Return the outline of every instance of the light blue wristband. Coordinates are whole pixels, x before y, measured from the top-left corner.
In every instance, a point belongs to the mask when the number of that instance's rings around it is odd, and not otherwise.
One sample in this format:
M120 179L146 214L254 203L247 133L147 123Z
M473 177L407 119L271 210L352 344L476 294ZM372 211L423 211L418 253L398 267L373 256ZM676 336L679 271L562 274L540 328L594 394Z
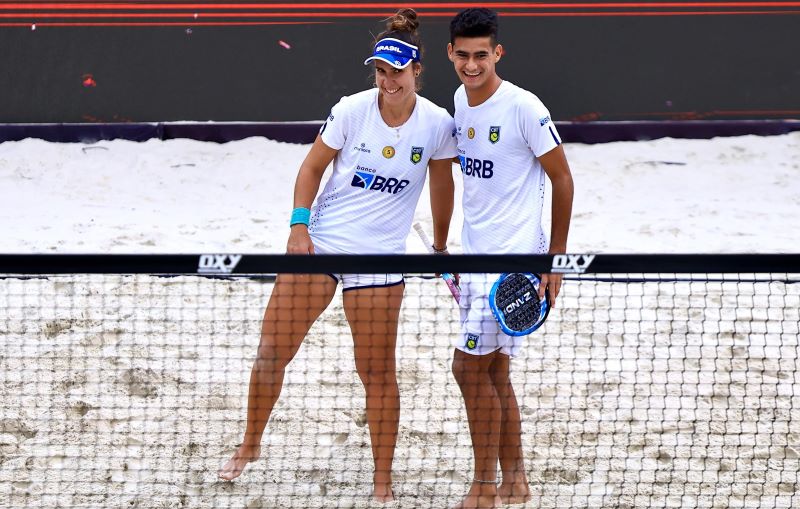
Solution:
M293 209L290 221L290 226L297 224L303 224L307 226L309 225L310 217L310 209L303 207L298 207Z

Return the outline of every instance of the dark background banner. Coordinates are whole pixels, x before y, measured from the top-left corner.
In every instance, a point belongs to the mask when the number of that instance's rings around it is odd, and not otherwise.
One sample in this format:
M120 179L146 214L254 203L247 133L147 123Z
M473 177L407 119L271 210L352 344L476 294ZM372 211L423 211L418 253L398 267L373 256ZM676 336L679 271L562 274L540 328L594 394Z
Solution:
M49 122L249 121L321 120L340 97L370 87L369 69L362 65L385 19L399 4L356 2L344 3L212 2L0 2L0 123ZM479 4L496 8L501 14L500 38L507 52L497 68L502 77L538 94L558 121L800 118L800 2L677 2L511 2ZM452 93L459 83L445 52L450 17L469 2L411 2L420 13L425 50L424 95L452 111Z

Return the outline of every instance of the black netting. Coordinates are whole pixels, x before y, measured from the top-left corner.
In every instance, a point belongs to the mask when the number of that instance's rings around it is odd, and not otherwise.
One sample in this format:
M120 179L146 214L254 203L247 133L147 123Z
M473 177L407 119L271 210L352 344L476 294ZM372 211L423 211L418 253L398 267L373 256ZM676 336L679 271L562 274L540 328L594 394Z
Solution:
M364 380L356 363L366 361L368 377L396 378L399 397L398 428L392 468L395 507L449 507L462 499L473 479L473 456L464 400L451 370L455 342L462 334L458 307L443 282L408 274L397 329L394 367L370 355L369 334L380 334L385 326L374 320L385 303L378 293L354 304L339 287L286 369L282 389L262 438L260 455L232 483L219 480L218 471L242 443L247 421L248 389L256 356L274 360L278 353L258 351L265 308L277 284L270 278L230 275L223 277L104 274L10 275L0 278L0 507L372 507L373 453ZM522 447L531 500L524 507L796 507L800 468L800 284L796 273L701 273L688 270L683 274L636 273L569 274L546 324L526 338L510 370L522 421ZM273 334L287 334L299 312L314 303L305 298L290 298ZM365 339L354 345L353 322ZM371 404L392 406L388 397ZM326 286L330 276L312 282Z

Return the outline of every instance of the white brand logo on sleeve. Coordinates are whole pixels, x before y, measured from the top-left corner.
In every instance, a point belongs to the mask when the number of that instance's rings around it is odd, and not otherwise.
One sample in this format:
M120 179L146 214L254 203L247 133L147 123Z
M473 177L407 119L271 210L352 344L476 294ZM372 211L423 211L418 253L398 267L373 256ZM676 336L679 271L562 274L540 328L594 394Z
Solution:
M554 255L551 273L584 273L588 268L594 259L596 255L579 254L575 255L569 254Z
M226 274L230 274L238 264L242 257L242 255L208 254L200 255L197 273Z

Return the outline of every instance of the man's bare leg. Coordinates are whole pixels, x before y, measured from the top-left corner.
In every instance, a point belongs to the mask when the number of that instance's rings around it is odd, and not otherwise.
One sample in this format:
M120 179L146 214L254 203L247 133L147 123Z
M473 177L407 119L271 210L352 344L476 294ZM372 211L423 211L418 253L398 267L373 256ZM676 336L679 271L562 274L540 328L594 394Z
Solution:
M469 423L474 459L474 473L473 482L465 498L452 509L478 509L499 507L502 502L498 495L496 483L500 426L500 402L490 374L490 367L498 353L494 352L490 354L480 356L468 354L455 349L453 364L453 372L462 393Z
M527 502L531 497L525 470L521 440L521 419L518 405L513 386L510 380L510 357L498 352L490 368L490 374L500 402L501 414L499 453L499 460L502 473L502 483L498 489L498 494L504 504L517 504Z
M314 322L329 304L335 292L336 282L329 275L281 274L277 279L264 315L260 342L250 378L246 429L242 443L230 460L223 465L218 474L221 479L231 481L240 475L247 464L259 458L261 439L272 410L281 392L285 369L296 353Z

